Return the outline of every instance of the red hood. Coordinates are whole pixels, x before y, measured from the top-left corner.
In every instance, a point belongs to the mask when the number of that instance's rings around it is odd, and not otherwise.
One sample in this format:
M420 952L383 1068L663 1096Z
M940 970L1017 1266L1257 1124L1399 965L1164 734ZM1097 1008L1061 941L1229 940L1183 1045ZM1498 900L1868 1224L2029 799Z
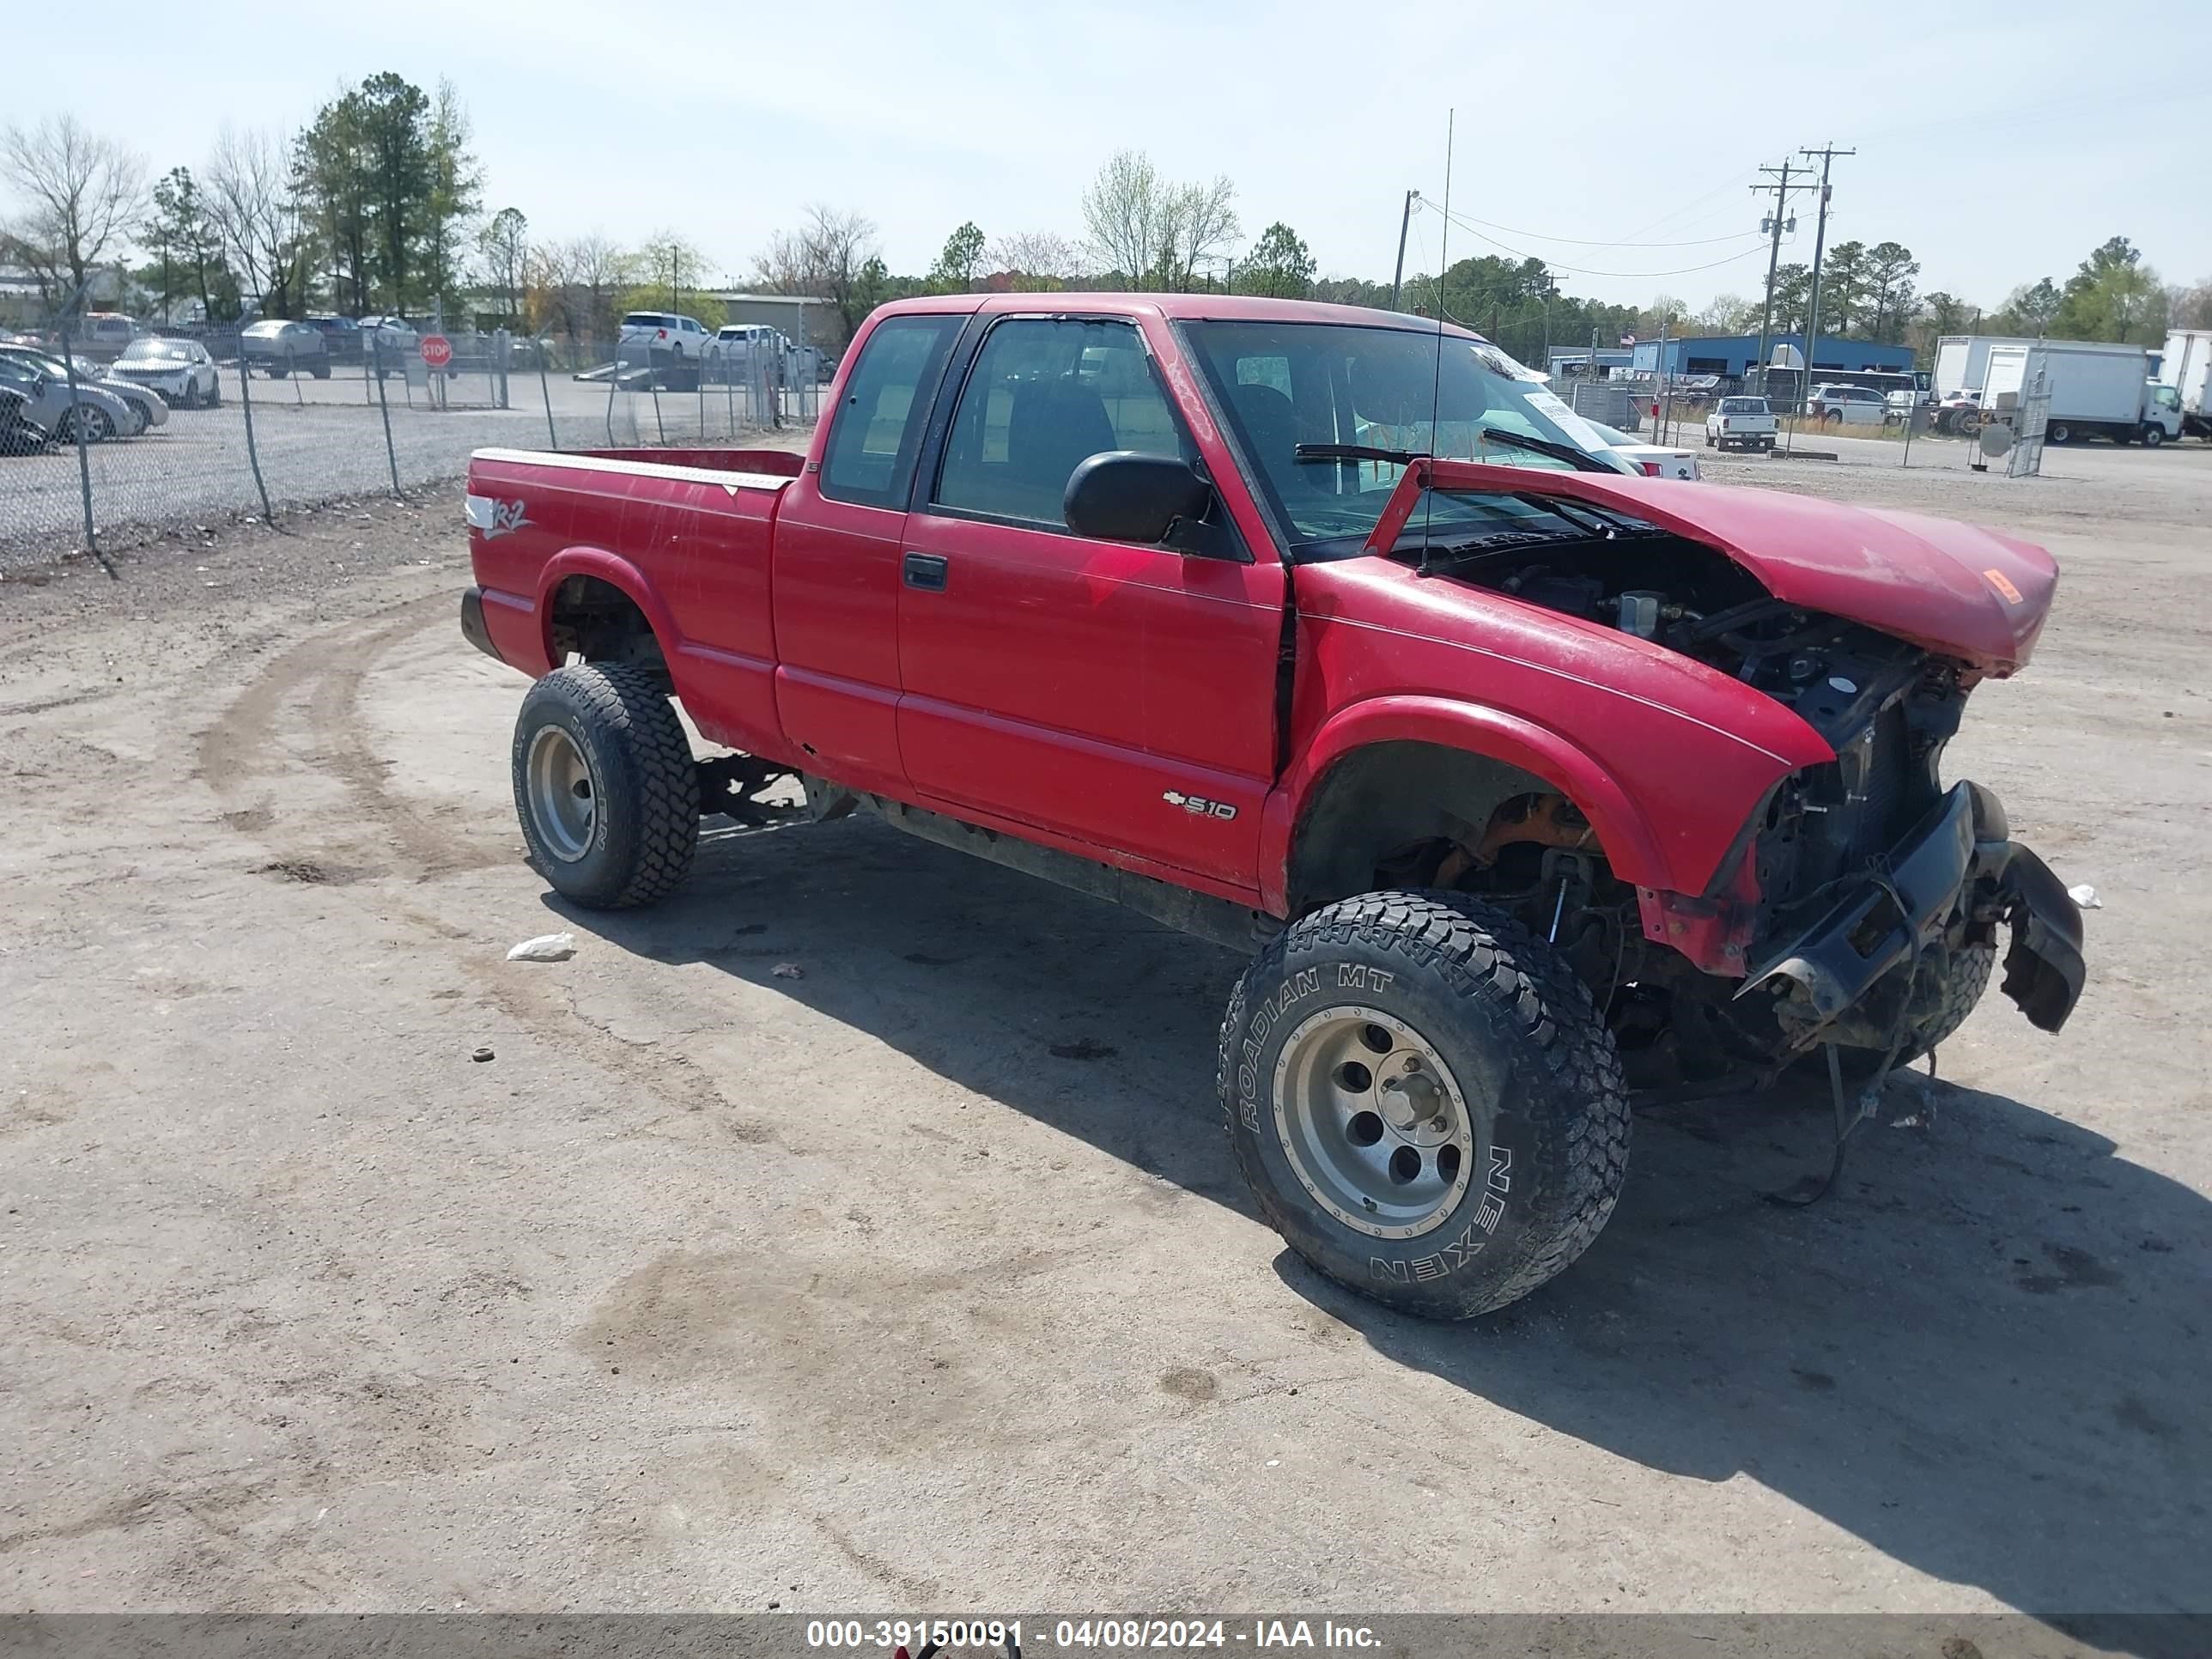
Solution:
M2056 562L2045 550L1978 526L1907 513L1858 507L1771 489L1444 461L1431 464L1437 487L1559 496L1610 507L1717 549L1753 574L1778 599L1856 621L2002 677L2026 663L2050 608L2058 574ZM1393 543L1405 519L1387 509L1376 534ZM1409 470L1399 489L1408 509L1418 495L1417 470Z

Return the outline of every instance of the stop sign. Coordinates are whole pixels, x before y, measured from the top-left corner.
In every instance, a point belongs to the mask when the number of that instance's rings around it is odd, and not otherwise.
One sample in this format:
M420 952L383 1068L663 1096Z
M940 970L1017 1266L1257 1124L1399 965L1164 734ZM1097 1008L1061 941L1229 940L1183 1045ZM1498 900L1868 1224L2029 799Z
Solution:
M441 335L433 334L422 337L419 347L420 355L426 365L433 368L443 368L450 363L453 356L453 348L449 339Z

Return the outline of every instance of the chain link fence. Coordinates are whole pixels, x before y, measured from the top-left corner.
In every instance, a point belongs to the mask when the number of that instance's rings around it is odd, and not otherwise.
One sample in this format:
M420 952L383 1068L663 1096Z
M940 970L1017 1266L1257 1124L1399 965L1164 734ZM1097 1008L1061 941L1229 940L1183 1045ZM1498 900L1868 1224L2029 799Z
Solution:
M328 330L304 323L102 333L98 318L0 331L0 562L23 562L151 532L265 516L323 501L407 491L464 475L471 452L487 447L570 450L731 443L817 420L828 368L820 352L709 341L696 356L677 358L635 343L459 330Z

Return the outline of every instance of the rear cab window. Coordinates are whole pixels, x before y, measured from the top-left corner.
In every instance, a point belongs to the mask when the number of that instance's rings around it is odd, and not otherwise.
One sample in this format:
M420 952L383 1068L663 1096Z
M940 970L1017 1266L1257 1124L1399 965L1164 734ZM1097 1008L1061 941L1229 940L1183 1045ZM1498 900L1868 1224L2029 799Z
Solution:
M902 508L906 501L929 408L951 349L967 319L963 314L894 315L879 323L869 336L851 373L824 451L818 489L824 498L859 504Z
M983 343L955 413L933 505L955 512L1064 528L1063 499L1070 477L1080 463L1097 453L1121 450L1171 456L1193 454L1134 326L1127 321L1017 318L997 323Z

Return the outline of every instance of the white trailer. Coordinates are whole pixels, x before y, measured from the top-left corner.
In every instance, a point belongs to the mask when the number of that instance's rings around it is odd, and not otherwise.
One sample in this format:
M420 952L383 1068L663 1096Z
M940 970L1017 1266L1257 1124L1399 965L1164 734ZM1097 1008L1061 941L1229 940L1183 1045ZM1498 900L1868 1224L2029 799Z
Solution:
M2185 433L2212 440L2212 330L2172 330L2167 337L2163 350L2160 381L2176 393Z
M1963 336L1939 338L1930 383L1936 402L1962 392L1979 395L1986 386L1988 354L1992 348L2034 345L2039 342L2027 337Z
M2060 445L2100 435L2124 444L2139 439L2152 447L2181 435L2182 425L2178 400L2171 389L2150 380L2148 348L2104 343L2045 341L1993 344L1986 354L1981 397L1984 418L2005 413L2033 392L2028 380L2039 364L2050 397L2045 434L2049 442Z

